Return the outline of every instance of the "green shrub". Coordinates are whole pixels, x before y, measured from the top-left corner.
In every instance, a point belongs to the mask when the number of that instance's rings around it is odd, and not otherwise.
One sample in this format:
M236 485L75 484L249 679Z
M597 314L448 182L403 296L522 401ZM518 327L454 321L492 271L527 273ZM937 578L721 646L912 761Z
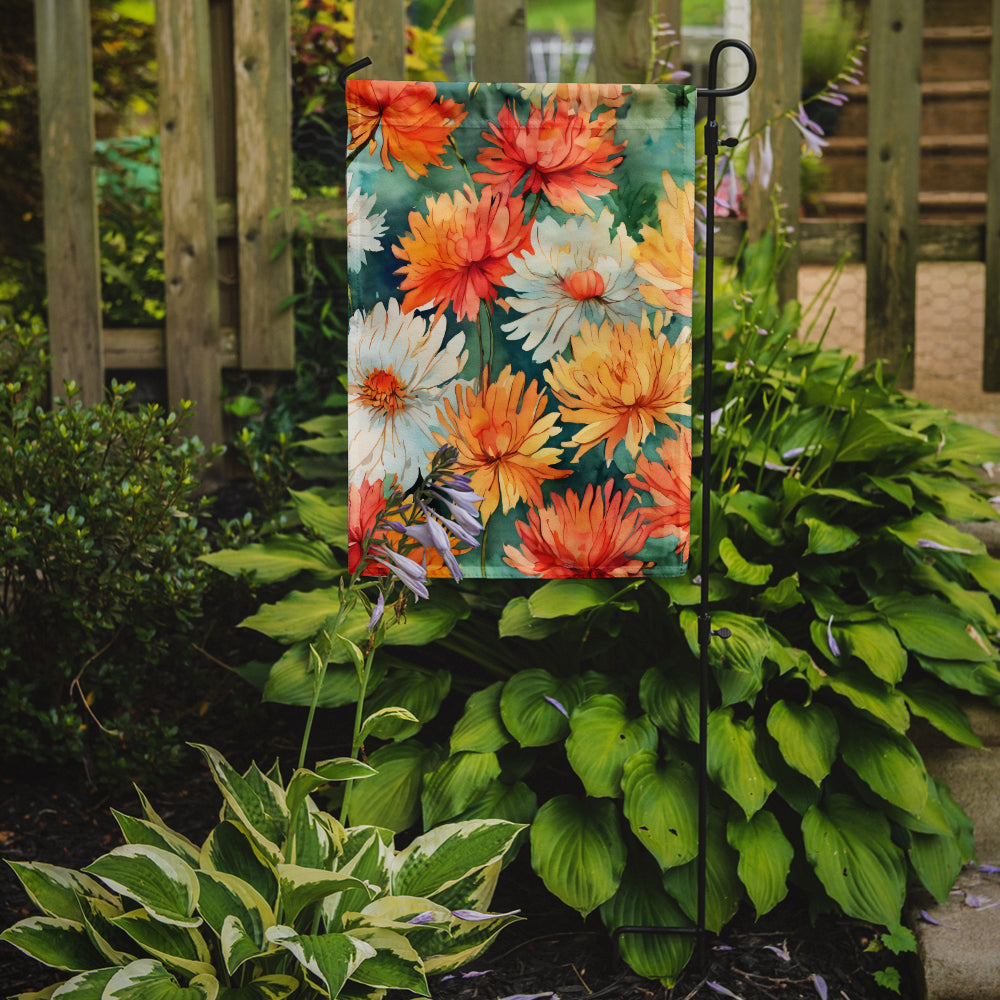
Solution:
M207 548L205 529L197 522L204 503L193 498L208 455L202 444L184 434L188 404L175 416L152 406L129 408L130 386L113 385L104 403L83 407L75 387L68 385L65 400L43 409L45 365L39 325L0 324L0 621L0 668L3 678L0 712L0 738L5 758L63 763L83 759L93 774L108 774L146 757L149 765L176 751L176 736L167 714L158 714L157 694L191 662L187 639L197 623L207 574L197 559Z

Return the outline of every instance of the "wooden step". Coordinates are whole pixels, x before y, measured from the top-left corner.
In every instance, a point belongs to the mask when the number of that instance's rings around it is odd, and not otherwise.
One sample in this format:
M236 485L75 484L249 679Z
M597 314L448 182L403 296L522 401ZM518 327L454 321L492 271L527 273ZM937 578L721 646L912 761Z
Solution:
M926 28L923 34L923 53L921 63L921 78L926 83L962 80L988 80L990 75L990 51L992 32L990 25L964 26L942 26Z
M919 194L919 213L922 220L935 220L946 219L950 221L982 223L985 217L986 203L986 192L934 192L924 191ZM866 218L867 196L863 191L849 192L829 192L815 198L824 217L861 220Z
M921 135L944 135L959 131L963 134L987 133L988 127L990 86L988 79L968 81L935 81L922 84ZM867 135L869 86L864 83L845 89L849 99L842 109L835 133L838 136Z

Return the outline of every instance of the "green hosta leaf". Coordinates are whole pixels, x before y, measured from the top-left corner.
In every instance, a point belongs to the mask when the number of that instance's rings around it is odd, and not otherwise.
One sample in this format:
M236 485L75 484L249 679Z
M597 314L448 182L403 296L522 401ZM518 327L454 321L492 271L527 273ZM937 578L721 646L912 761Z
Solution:
M497 780L490 783L473 803L460 814L456 819L463 820L495 818L526 825L531 823L537 811L538 806L536 794L523 782L519 781L509 785L502 780Z
M697 741L699 728L699 680L695 669L686 669L686 664L675 662L669 674L659 667L651 667L643 675L640 682L639 695L640 705L657 726L676 739L692 741Z
M180 986L174 976L157 961L148 959L141 959L117 971L108 982L102 995L102 1000L216 1000L219 994L219 983L211 974L201 974L192 979L187 987Z
M154 918L165 923L185 927L196 927L202 921L195 913L199 892L198 880L191 866L171 852L142 844L128 844L114 849L88 866L85 871L98 877L113 891L136 901Z
M909 714L901 694L883 682L872 676L869 671L847 667L839 668L836 672L827 675L812 666L807 673L807 679L814 689L825 687L848 700L852 704L884 722L898 732L905 732L909 724Z
M878 924L891 926L899 923L905 892L905 868L902 852L892 841L889 823L882 814L843 794L832 794L822 803L810 808L803 820L802 829L807 858L827 892L841 907L848 916Z
M863 477L895 501L908 509L912 509L914 502L913 490L903 482L886 477L868 475Z
M193 744L206 757L216 783L220 790L227 805L250 833L262 851L273 863L280 857L279 845L287 832L288 812L285 803L284 791L280 786L266 778L256 784L238 774L218 752L208 746Z
M352 825L370 825L400 832L413 825L420 816L420 797L425 773L437 765L439 758L437 752L414 741L406 741L381 747L369 756L369 763L377 771L376 775L352 788L350 803L350 819Z
M784 578L773 586L766 589L755 597L757 607L763 612L779 613L803 603L805 600L800 591L799 576L797 572Z
M727 827L728 844L740 853L737 872L755 908L758 919L781 901L788 894L787 880L795 850L784 834L775 816L769 811L761 810L748 820L742 817L732 818Z
M911 712L925 719L950 738L963 745L976 748L981 747L983 742L973 729L969 718L950 690L930 680L905 682L900 689Z
M619 588L613 581L597 579L569 579L565 580L550 580L534 591L528 599L529 610L534 618L548 619L576 615L592 608L602 606L614 597Z
M386 989L403 989L422 996L430 996L421 957L403 935L385 928L360 926L350 931L354 939L363 941L375 948L375 955L363 961L351 975L352 979L368 986Z
M607 799L581 799L566 794L549 799L540 807L530 832L532 865L550 892L585 916L611 897L618 888L626 864L626 848L620 832L617 806Z
M995 597L1000 597L1000 560L986 554L964 559L964 565L979 585Z
M83 924L66 918L35 916L20 921L0 933L0 940L7 942L43 964L59 969L70 971L80 971L105 966L105 960L94 947Z
M915 549L922 549L921 542L926 542L974 555L984 555L986 550L984 543L975 537L929 513L923 513L904 522L888 526L886 530L898 538L906 545Z
M278 974L273 974L260 977L245 985L238 987L223 988L219 994L218 1000L284 1000L293 994L300 984L299 980L290 976Z
M500 820L476 820L442 825L419 836L394 858L391 884L393 893L434 899L451 886L477 871L500 861L513 844L522 826Z
M613 933L619 927L649 926L684 927L692 924L677 904L663 889L654 866L637 857L630 858L618 889L600 908L600 915L608 931ZM619 939L620 955L638 975L659 981L668 987L672 986L690 959L694 948L694 935L670 934L625 933Z
M327 544L294 536L272 535L264 543L252 543L235 550L223 550L200 556L201 560L232 576L249 575L255 584L267 584L289 579L299 573L306 572L321 580L329 580L343 572Z
M698 854L697 781L689 765L677 760L660 760L653 750L645 750L634 754L625 763L622 784L624 795L623 811L635 836L656 860L662 870L687 863Z
M91 896L112 903L116 900L97 880L74 870L38 862L7 861L35 906L48 916L59 917L78 922L84 917L79 900L79 896Z
M273 907L277 905L277 876L272 864L255 844L244 826L230 821L223 821L211 832L202 847L199 868L211 872L219 872L232 875L249 884Z
M569 731L569 716L584 697L583 684L579 677L560 679L542 669L528 669L517 673L505 683L500 700L501 716L505 727L522 746L544 746L563 739Z
M975 663L968 661L955 661L941 660L930 657L918 656L917 660L924 670L947 685L976 695L987 696L1000 695L1000 669L992 663L987 662Z
M260 953L265 950L264 930L275 923L275 917L270 905L251 885L233 876L222 873L199 871L198 876L200 887L199 912L225 946L227 935L231 940L234 936L241 942L248 938L252 949L251 954L237 954L232 946L224 947L227 969L231 976L243 961ZM232 929L224 936L224 928L227 921L238 921L238 934Z
M855 545L859 539L858 533L848 526L831 524L815 518L807 517L802 520L808 529L808 541L805 554L828 555L839 553L845 551Z
M944 431L944 441L937 453L938 461L959 461L976 466L988 461L993 462L1000 462L1000 448L996 435L981 428L955 421L948 421Z
M145 910L138 909L112 918L112 923L123 931L148 953L161 961L171 969L178 969L189 975L213 974L210 952L203 937L199 932L191 928L162 923L149 915Z
M726 499L726 515L734 515L742 520L764 541L772 547L779 547L784 539L779 507L772 498L742 489Z
M658 741L658 731L647 715L631 720L626 715L624 702L615 695L592 695L574 710L570 722L571 733L566 742L566 753L569 764L581 780L588 795L596 797L620 798L623 766L628 758L638 750L654 750Z
M510 742L511 738L503 724L500 709L500 697L503 686L503 681L498 681L472 694L468 699L462 716L455 725L451 736L450 747L452 754L460 751L495 752Z
M712 630L728 629L731 633L728 638L713 636L709 644L708 657L723 695L723 704L729 705L744 701L751 701L763 685L763 665L771 646L770 634L761 620L744 615L727 612L717 612L712 615ZM680 620L693 655L700 656L698 637L698 617L693 611L682 611Z
M724 925L732 918L744 896L744 890L737 873L737 856L726 841L726 827L722 815L713 811L709 816L707 828L705 926L714 933L719 933ZM697 920L698 900L698 861L694 860L684 865L667 870L662 877L664 888L679 904L686 915L692 920Z
M912 865L925 888L932 894L939 903L945 903L964 862L963 855L956 837L951 834L928 834L916 832L910 834L909 858Z
M650 577L649 582L663 591L669 596L671 603L680 607L687 607L700 604L701 598L701 584L693 582L690 575L679 577ZM712 574L708 580L709 601L723 601L737 591L738 586L722 574ZM690 563L695 564L693 558Z
M348 507L344 504L331 504L319 494L313 490L299 491L289 489L289 494L296 512L304 525L326 542L346 549L348 541Z
M143 844L155 847L171 852L192 866L197 866L200 849L184 836L158 823L129 816L112 809L113 814L127 842L131 844Z
M748 818L761 808L776 784L758 763L756 752L756 732L753 718L738 721L733 718L733 708L713 709L708 718L708 773L712 780L738 803Z
M343 986L363 961L375 957L375 949L365 942L346 934L336 933L317 935L299 935L289 926L278 925L267 930L267 937L270 942L289 951L314 980L327 990L331 997L338 996Z
M927 774L919 754L907 737L855 718L851 721L849 737L841 742L840 752L847 765L877 794L906 812L918 814L923 810L927 797Z
M295 865L279 864L277 867L281 897L283 918L294 921L304 908L322 900L331 895L350 889L367 889L361 880L341 872L325 871Z
M1000 628L1000 620L991 595L982 591L970 589L967 585L957 583L947 578L933 566L926 562L914 567L910 579L919 586L913 589L923 589L935 592L968 619L978 624L990 634L996 635Z
M872 411L864 409L854 417L842 440L836 456L837 462L851 462L868 461L880 458L889 448L925 444L927 439L922 435L890 422Z
M975 628L949 606L931 596L884 595L874 598L875 607L884 614L889 623L897 632L904 646L921 655L946 660L965 660L980 662L995 659L995 652Z
M500 638L517 637L532 640L543 639L561 630L564 626L556 620L537 619L532 615L527 597L517 597L510 600L504 608L499 621L499 633Z
M311 663L309 642L298 642L289 647L271 667L263 685L262 700L281 704L310 706L315 696L315 686L316 676ZM359 694L359 684L357 674L353 666L341 666L331 663L324 674L316 707L333 708L356 702ZM386 675L386 657L377 657L373 665L369 686L377 686ZM341 652L345 647L342 642L336 645Z
M856 657L866 664L873 675L891 685L897 684L906 672L907 654L893 630L877 622L861 622L834 626L833 631L842 651Z
M778 744L783 758L792 767L809 778L818 786L829 773L836 757L839 733L834 713L826 706L816 702L804 706L778 699L768 713L767 730Z
M912 472L907 475L907 480L915 486L919 492L940 506L944 516L953 521L994 520L996 513L986 498L978 494L968 486L949 476L927 476Z
M719 554L727 569L727 576L736 582L750 586L762 586L767 583L773 570L773 565L754 564L747 561L740 553L730 538L724 536L719 543Z
M426 776L421 798L425 828L429 828L456 817L471 805L500 774L501 770L495 753L462 752L451 756L436 770Z
M418 732L422 725L435 717L444 698L450 689L452 675L447 671L412 667L393 671L373 692L366 702L366 707L372 712L389 708L401 708L410 712L416 721L398 720L394 722L387 720L380 726L379 738L392 738L398 741L409 738Z

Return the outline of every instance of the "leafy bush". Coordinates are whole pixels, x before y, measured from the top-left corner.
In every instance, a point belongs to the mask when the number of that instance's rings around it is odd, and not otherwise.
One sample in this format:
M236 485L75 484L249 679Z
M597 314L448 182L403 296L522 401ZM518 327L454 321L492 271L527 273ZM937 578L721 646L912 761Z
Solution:
M896 390L878 362L856 369L852 358L795 337L804 322L797 302L779 308L773 280L783 250L766 240L749 247L716 289L714 457L707 491L701 488L695 420L691 566L701 566L700 507L709 502L712 627L732 632L710 644L708 887L706 926L717 932L745 901L763 915L795 886L807 892L815 912L833 908L908 936L898 924L907 884L918 881L942 900L973 851L970 823L944 786L929 777L907 731L917 715L962 745L979 743L955 695L999 696L1000 563L954 522L995 518L975 466L1000 459L1000 441ZM367 758L380 773L355 789L350 818L395 829L489 816L531 823L532 863L551 892L584 915L598 909L608 929L637 924L691 925L696 917L697 798L700 586L694 571L685 579L467 583L433 606L418 605L395 634L399 656L369 688L369 703L402 706L424 724L435 717L452 683L473 691L447 739L447 751L418 739L420 724L402 725ZM279 663L253 671L268 699L303 704L312 693L307 647L333 603L346 514L327 490L292 495L306 538L288 531L231 558L267 581L288 580L294 589L244 622L289 645ZM690 937L625 936L622 952L638 973L671 982L691 955ZM327 675L322 695L328 705L350 704L358 686L347 658ZM331 452L344 444L344 428L332 420L312 425ZM422 663L408 662L405 645L436 641Z
M379 997L396 988L429 997L426 974L453 970L478 956L516 913L487 913L502 862L522 828L502 821L448 824L398 850L388 830L363 826L346 829L309 797L329 782L369 778L373 769L349 757L298 769L285 786L276 767L265 773L254 765L241 776L217 751L201 746L225 803L220 820L200 847L166 825L140 793L144 819L114 813L127 841L79 872L46 864L13 862L12 868L43 915L21 920L0 937L45 964L76 975L59 987L60 997L186 996L230 1000L295 997Z
M0 738L6 758L62 764L82 758L89 768L106 776L146 757L176 753L176 730L156 712L154 677L163 684L191 664L187 640L196 625L208 574L196 558L207 549L206 532L197 521L205 502L193 499L209 453L184 433L188 404L176 416L153 406L129 409L130 386L113 385L105 403L83 407L75 387L67 385L67 398L47 410L38 405L45 392L45 358L40 353L41 326L0 323L0 453L0 668L3 678Z

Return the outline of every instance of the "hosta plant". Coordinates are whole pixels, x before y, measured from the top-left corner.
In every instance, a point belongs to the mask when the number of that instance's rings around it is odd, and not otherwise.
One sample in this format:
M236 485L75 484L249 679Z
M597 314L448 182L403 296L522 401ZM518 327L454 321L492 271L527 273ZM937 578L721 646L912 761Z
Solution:
M391 831L373 826L346 827L317 807L311 795L329 782L368 779L374 770L353 758L339 758L296 770L286 785L275 767L266 773L254 765L241 775L215 750L201 746L224 802L218 823L200 846L167 826L141 794L142 819L115 813L126 841L79 872L42 863L10 863L40 913L6 929L0 938L67 976L61 984L35 996L90 1000L275 1000L286 997L380 998L391 988L428 996L427 975L454 969L478 955L517 914L487 912L503 860L522 827L499 820L446 824L397 850Z

